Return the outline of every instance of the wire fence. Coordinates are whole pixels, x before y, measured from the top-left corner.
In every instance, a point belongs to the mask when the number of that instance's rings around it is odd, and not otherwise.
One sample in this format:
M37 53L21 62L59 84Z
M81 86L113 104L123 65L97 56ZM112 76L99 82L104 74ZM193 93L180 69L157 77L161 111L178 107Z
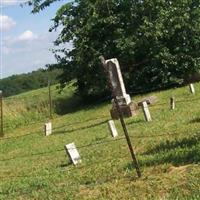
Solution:
M166 84L165 88L161 87L156 87L149 89L144 90L144 89L135 90L134 92L129 92L130 95L134 95L141 94L149 93L154 91L159 92L159 91L163 91L163 89L178 89L176 88L181 87L181 85L177 85L174 87L172 87L176 84L172 83L171 83L167 85ZM95 100L95 105L96 105L102 102L104 102L112 99L112 97L110 96L106 96L102 98L96 101ZM33 122L30 122L26 125L33 125L39 123L44 123L45 119L43 117L41 120ZM6 121L5 123L5 127L3 128L7 129L11 128L10 126L6 124ZM86 106L87 108L95 106L92 104L92 105L88 106L90 105ZM165 105L165 103L161 104L157 104L156 106ZM179 103L180 101L176 101L176 103ZM180 100L182 101L180 102L184 102L184 100ZM37 95L36 95L37 97L39 96ZM49 100L44 100L47 101ZM155 105L150 105L153 106ZM193 101L195 101L194 99Z
M140 139L148 139L164 137L168 136L172 136L185 135L189 133L189 131L177 132L175 129L174 131L170 131L170 133L158 134L151 135L139 136L131 136L129 137L135 140ZM0 162L2 162L14 160L21 158L29 158L35 156L46 156L53 153L60 152L65 152L64 147L56 150L49 151L43 152L41 152L19 156L3 159L0 160ZM75 148L68 148L68 150L79 149L88 148L97 147L97 146L106 144L110 143L114 143L119 141L127 139L124 137L118 137L120 138L105 140L103 141L90 144L78 146ZM200 132L195 130L195 133L199 134Z
M113 174L108 176L110 177L103 177L103 181L101 175L101 180L95 180L92 182L88 183L86 179L85 183L83 180L81 183L74 183L74 181L68 182L66 183L68 184L62 184L62 188L64 188L65 185L68 189L71 188L78 188L82 187L91 188L98 186L100 186L106 183L110 183L116 181L130 181L137 178L135 178L127 174L126 175L122 174L119 177L119 174ZM0 179L3 180L7 180L7 179L11 180L21 178L26 179L24 178L45 179L51 177L53 178L55 176L56 172L54 171L55 172L45 174L45 175L32 174L24 175L16 175L12 176L8 175L9 176L0 176ZM91 167L92 166L102 165L102 163L109 163L113 161L113 158L109 158L111 159L104 159L99 162L95 162L85 165L78 166L75 168L71 168L67 169L67 173L68 172L72 171L81 170L89 166ZM11 192L3 192L3 190L2 189L1 195L9 195L19 193L17 194L24 195L30 195L30 192L19 191ZM128 155L124 155L116 158L114 159L118 161L126 158L130 155L126 154ZM62 174L64 177L68 175L66 172L66 171L58 171L57 173ZM66 192L67 191L59 191L61 192L56 191L55 193L58 194L62 194Z
M47 156L54 153L61 152L65 152L64 147L55 150L35 153L12 157L11 158L1 159L0 162L10 161L23 158L30 158L34 156ZM140 136L130 136L131 138L135 140L140 139L147 139L158 138L168 136L186 135L189 131L179 132L176 130L173 131L170 131L170 133L156 134L152 135ZM110 143L114 143L120 141L125 140L125 137L119 137L121 138L105 140L103 141L90 144L83 145L77 146L76 150L77 149L90 148ZM55 131L61 129L63 129L66 125L67 127L79 124L83 124L89 122L93 122L100 119L106 119L109 117L107 116L98 116L98 117L90 119L83 121L82 122L78 121L62 126L58 126L53 129ZM26 134L18 136L5 138L0 138L0 141L5 140L10 140L17 139L28 136L38 134L40 133L39 129L37 132L33 132ZM0 176L0 179L25 178L30 178L33 176L27 175L20 175L18 176ZM200 98L191 99L187 98L189 99L178 99L177 98L176 103L183 103L199 101L200 99ZM159 103L149 106L154 108L158 107L158 110L161 110L165 108L159 108L159 106L170 105L168 101L164 103ZM83 165L84 166L68 169L71 170L79 169L85 166ZM97 162L93 162L92 164L86 166L98 165L97 164L99 163ZM114 160L112 159L106 159L103 161L100 163ZM125 158L129 155L123 155L120 159ZM107 123L108 119L101 122L103 123ZM48 174L44 176L41 177L51 176L50 175L52 174ZM199 130L195 133L199 134ZM115 157L114 159L119 159ZM66 131L68 130L64 130L62 131ZM82 129L82 127L79 128Z
M56 130L61 129L62 132L69 132L68 128L63 130L62 128L67 127L74 126L72 125L77 125L89 122L92 121L90 122L101 119L107 119L109 117L107 116L98 116L98 117L86 120L82 122L78 121L74 122L73 123L60 126L56 127L52 129L56 134ZM41 132L41 129L37 130L39 131L36 131L26 134L13 137L1 138L0 137L0 141L7 140L12 140L21 138L32 135L35 135ZM175 100L176 104L179 103L192 102L199 101L200 99L200 98L196 98L194 99L189 99ZM159 106L170 105L169 102L167 103L157 103L153 105L150 105L150 109L151 107L153 108L157 108L157 110L162 110L165 108L159 108ZM106 120L102 123L102 124L107 122ZM139 107L139 109L142 109L142 107ZM80 127L81 130L84 127ZM70 130L71 132L76 130ZM90 127L85 127L88 128ZM38 123L40 123L39 121Z

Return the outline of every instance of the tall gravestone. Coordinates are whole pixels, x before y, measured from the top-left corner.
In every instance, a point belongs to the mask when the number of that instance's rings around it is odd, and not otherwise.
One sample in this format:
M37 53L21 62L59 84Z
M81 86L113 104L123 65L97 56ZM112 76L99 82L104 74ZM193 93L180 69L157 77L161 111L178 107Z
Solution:
M130 117L136 114L136 111L138 108L137 104L132 102L129 94L126 93L126 91L122 75L119 63L117 59L115 58L108 60L105 61L105 67L108 73L109 78L108 76L110 82L112 86L113 92L116 97L124 117ZM112 99L112 103L113 105L111 111L110 111L112 119L118 119L119 117L116 106L113 100Z

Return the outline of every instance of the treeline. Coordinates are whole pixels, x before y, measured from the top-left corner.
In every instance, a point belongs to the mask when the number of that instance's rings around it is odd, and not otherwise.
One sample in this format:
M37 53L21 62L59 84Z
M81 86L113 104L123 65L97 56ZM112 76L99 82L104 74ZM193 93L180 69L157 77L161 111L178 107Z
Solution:
M16 75L11 76L0 80L0 90L2 90L4 94L5 98L6 97L29 91L32 90L40 88L45 87L48 85L48 80L50 80L52 85L58 83L57 77L63 72L59 69L49 70L43 69L39 69L39 70L31 72L31 73Z
M60 33L57 39L54 43L56 46L55 53L57 53L58 67L63 67L63 74L61 78L62 85L72 80L76 80L77 87L77 91L84 99L94 97L104 96L109 93L104 72L98 56L103 55L105 59L116 58L119 60L127 90L131 92L149 90L168 87L171 85L178 85L182 84L191 76L200 71L200 10L199 1L189 0L153 0L87 0L77 0L75 1L66 1L58 10L53 20L53 26L51 26L50 31L60 29ZM28 4L32 6L32 13L42 11L58 0L31 0ZM73 44L73 48L62 48L68 43ZM61 51L63 56L59 55Z

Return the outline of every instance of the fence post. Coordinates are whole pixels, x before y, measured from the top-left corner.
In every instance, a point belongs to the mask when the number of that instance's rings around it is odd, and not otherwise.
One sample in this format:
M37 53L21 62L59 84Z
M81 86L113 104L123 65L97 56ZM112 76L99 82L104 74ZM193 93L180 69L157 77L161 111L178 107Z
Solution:
M51 88L51 82L52 81L48 80L48 85L49 99L49 115L50 119L54 118L52 116L52 101Z
M4 127L3 114L3 93L0 89L0 105L1 119L1 131L0 136L3 137L4 135L4 130L3 125Z

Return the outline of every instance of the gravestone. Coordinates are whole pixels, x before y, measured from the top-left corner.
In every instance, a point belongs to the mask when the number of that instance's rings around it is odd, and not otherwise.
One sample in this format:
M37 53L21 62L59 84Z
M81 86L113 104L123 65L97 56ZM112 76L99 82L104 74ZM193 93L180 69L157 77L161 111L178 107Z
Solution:
M141 100L138 102L138 106L142 106L142 103L145 102L149 105L153 105L158 102L158 98L155 96L148 96L150 97L146 97Z
M48 136L52 134L52 124L53 123L49 122L45 124L45 129L44 127L45 131L45 135Z
M126 91L122 75L119 63L117 59L115 58L108 60L105 61L105 67L108 73L108 77L113 90L114 95L115 95L120 107L120 109L124 117L130 117L136 114L136 110L138 109L137 104L132 102L129 94L126 93ZM112 119L118 119L119 117L116 106L114 102L114 100L112 100L112 106L113 104L111 111L110 111Z
M113 120L109 120L108 123L109 129L113 138L117 137L118 135L118 134L115 124Z
M193 94L195 94L195 89L193 84L191 84L189 85L190 89L190 92Z
M175 108L175 99L176 98L172 97L170 99L170 106L171 110L174 110Z
M150 113L147 102L143 102L142 105L143 111L145 118L146 121L148 122L152 121Z
M74 143L69 143L71 144L65 145L65 148L66 152L70 159L73 164L76 165L82 162L78 151Z

